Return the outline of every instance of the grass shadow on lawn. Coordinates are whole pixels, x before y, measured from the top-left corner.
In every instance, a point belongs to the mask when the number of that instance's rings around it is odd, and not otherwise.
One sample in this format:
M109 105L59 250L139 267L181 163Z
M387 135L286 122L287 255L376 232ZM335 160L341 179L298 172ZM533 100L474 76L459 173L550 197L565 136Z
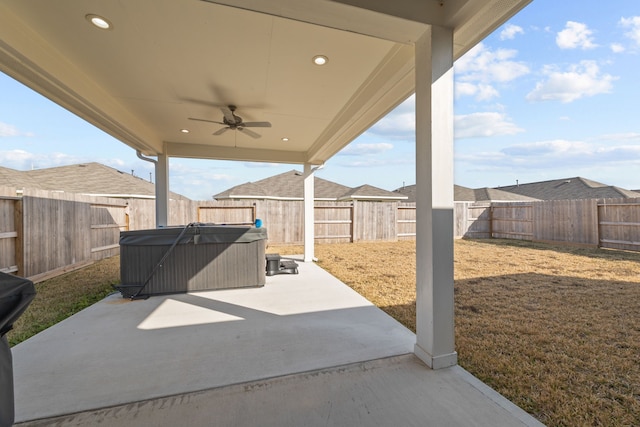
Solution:
M601 280L529 273L459 280L455 284L455 307L456 341L460 365L548 425L640 425L640 420L640 317L640 283ZM410 328L415 329L415 301L408 303L380 307L386 312Z

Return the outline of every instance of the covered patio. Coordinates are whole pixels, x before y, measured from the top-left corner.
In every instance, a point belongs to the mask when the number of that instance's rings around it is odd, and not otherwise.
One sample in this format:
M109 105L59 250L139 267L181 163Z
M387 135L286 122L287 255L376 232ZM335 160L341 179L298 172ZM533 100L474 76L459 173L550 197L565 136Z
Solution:
M155 425L312 426L316 425L357 426L419 425L536 426L541 424L459 367L430 370L412 353L415 335L342 283L313 263L301 263L299 275L268 276L266 287L157 296L135 302L116 294L14 347L16 390L16 422L20 425Z
M438 375L425 367L459 374L454 338L453 299L453 62L531 1L527 0L402 0L398 1L320 0L277 0L266 2L247 0L143 0L132 2L9 0L0 3L0 70L81 117L136 150L139 156L156 164L156 227L167 226L170 157L304 164L305 222L304 254L305 268L314 259L313 172L414 92L416 109L417 289L417 334L404 337L403 350L352 358L348 350L335 349L337 359L305 368L306 353L290 352L287 367L301 366L290 371L271 372L267 365L280 363L275 353L267 353L255 367L256 375L246 381L332 368L410 353L411 369L423 366L425 376ZM148 364L156 372L163 355L149 350L134 365ZM194 366L183 353L166 354L186 375ZM64 334L65 347L87 352L88 341ZM236 368L226 368L238 358L233 353L219 362L229 372L246 370L250 360ZM175 390L164 383L153 387L159 397L195 390ZM355 343L365 338L369 325L366 317L353 331ZM246 310L248 301L238 300L233 303L252 319L256 313ZM34 407L21 414L22 419L39 418ZM296 341L297 335L275 334L283 342ZM18 370L28 353L16 349ZM187 295L191 302L198 300L211 315L209 303ZM385 334L373 336L376 346L387 339ZM82 316L100 316L99 307ZM227 385L213 381L203 388ZM47 387L43 382L29 393ZM289 310L299 310L296 299ZM323 305L319 312L334 310ZM243 291L236 296L251 299ZM257 346L267 343L255 337ZM99 364L108 361L97 354ZM155 396L139 396L142 401Z

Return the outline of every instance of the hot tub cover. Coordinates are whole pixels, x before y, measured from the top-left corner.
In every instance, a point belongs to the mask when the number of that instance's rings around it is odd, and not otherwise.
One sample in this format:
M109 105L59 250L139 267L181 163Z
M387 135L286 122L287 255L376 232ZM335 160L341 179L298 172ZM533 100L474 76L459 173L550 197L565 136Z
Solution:
M189 226L185 231L183 227L171 227L149 230L141 230L120 232L120 246L164 246L173 244L180 233L185 232L176 244L184 244L231 243L249 243L254 241L267 239L267 230L264 228L210 225Z

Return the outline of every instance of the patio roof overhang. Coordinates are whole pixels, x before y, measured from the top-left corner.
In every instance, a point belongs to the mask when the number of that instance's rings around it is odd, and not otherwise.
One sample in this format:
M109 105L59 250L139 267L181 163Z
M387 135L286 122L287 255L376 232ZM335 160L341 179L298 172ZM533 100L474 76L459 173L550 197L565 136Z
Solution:
M416 97L416 355L433 369L455 365L453 263L453 62L531 0L254 0L144 0L112 2L93 0L6 0L0 4L0 69L145 155L156 155L156 227L167 226L169 157L183 157L304 164L304 261L313 260L314 234L313 171L415 91ZM237 130L211 135L223 126L189 118L222 121L221 107L234 104L245 121L269 121L273 126L256 128L263 134L258 139ZM87 21L92 13L111 21L111 29L97 29ZM323 54L328 62L323 66L314 65L312 57Z
M0 70L145 155L308 164L322 164L414 92L414 43L430 25L453 28L454 58L458 58L524 6L530 0L333 0L220 0L137 0L133 2L108 2L93 0L6 0L0 3ZM241 132L228 131L218 136L211 135L223 126L188 118L222 121L221 106L238 105L237 113L246 121L269 121L273 127L255 129L262 135L257 140ZM85 16L96 13L112 22L112 29L100 30L89 23ZM325 66L314 66L312 57L322 54L329 59Z

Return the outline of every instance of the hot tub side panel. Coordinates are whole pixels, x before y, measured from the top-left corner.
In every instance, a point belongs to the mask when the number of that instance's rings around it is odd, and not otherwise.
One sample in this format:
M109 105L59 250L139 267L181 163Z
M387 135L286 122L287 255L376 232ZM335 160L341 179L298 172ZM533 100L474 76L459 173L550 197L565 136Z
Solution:
M150 295L219 289L265 286L265 252L266 240L257 240L252 242L234 243L178 244L160 267L155 272L146 286L140 295ZM142 285L165 254L170 249L170 245L132 246L122 245L121 250L121 277L123 285Z

